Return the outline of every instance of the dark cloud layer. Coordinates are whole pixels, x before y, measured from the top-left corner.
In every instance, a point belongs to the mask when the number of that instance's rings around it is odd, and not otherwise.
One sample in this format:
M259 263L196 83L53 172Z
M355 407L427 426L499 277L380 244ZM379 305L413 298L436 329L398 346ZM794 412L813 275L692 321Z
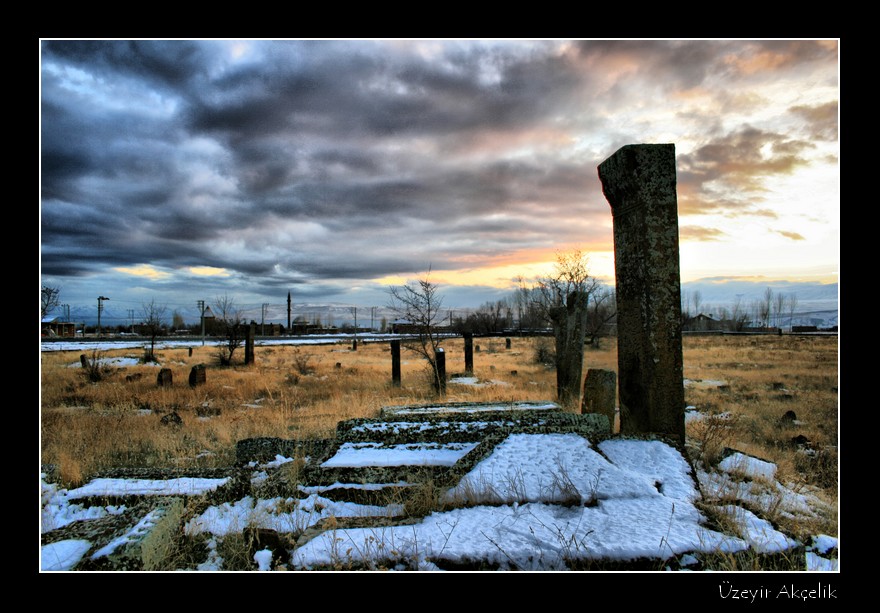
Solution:
M596 165L622 144L644 141L643 123L617 125L616 116L725 81L722 94L746 93L770 73L807 71L837 62L836 46L810 41L524 41L505 44L427 41L54 41L41 43L41 230L43 275L61 279L140 263L177 271L192 266L215 266L266 288L298 283L319 287L418 271L418 264L454 270L510 253L609 240L608 209L596 176ZM722 128L716 117L704 133L680 135L701 144L678 156L682 212L751 210L760 201L764 178L808 165L814 139L836 140L836 103L793 105L788 114L800 119L801 132L780 132L746 123ZM695 240L713 240L718 230L692 228Z

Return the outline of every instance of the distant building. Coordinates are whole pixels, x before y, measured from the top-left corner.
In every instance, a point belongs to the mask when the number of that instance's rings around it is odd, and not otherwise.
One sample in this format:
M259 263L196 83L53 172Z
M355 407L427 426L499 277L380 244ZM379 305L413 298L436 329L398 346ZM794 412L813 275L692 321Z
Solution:
M693 317L688 318L683 322L682 329L684 331L710 331L721 330L723 327L723 323L710 315L701 313Z
M41 335L48 337L75 337L75 323L60 321L58 317L47 317L41 320Z

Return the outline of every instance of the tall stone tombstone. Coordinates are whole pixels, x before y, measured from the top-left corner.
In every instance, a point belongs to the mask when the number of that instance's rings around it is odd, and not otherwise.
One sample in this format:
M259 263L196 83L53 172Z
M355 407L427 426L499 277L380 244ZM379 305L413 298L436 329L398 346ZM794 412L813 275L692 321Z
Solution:
M401 345L400 340L392 340L390 342L392 362L392 385L396 387L401 387Z
M618 369L621 433L659 433L683 442L685 438L679 255L679 239L674 144L625 145L597 167L603 191L612 209L615 259L618 341Z
M474 370L473 363L473 335L469 333L463 333L464 343L464 350L465 370L466 374L472 375Z
M255 359L254 351L255 323L252 322L249 326L246 327L245 354L244 363L247 365L254 363Z

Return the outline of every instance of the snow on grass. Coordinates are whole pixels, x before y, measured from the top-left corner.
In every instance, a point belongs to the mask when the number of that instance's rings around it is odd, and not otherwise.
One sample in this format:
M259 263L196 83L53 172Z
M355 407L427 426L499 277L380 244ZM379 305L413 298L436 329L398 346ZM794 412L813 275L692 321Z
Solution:
M91 542L79 539L68 539L45 545L41 547L41 571L62 571L69 570L78 563L91 547Z
M160 479L116 479L102 478L96 479L81 487L68 492L68 499L72 500L91 497L97 497L162 495L175 496L183 495L188 496L200 495L212 491L228 482L228 478L217 479L187 477L164 480Z
M476 377L454 377L449 380L450 384L466 385L474 387L506 386L510 386L510 383L498 380L481 380Z
M777 467L774 463L759 459L739 452L735 452L722 460L718 466L726 472L744 476L754 479L758 479L771 482L775 477Z
M815 550L822 554L825 554L838 547L838 539L829 535L821 534L813 537L813 546Z
M718 509L730 516L739 526L744 539L751 545L752 549L760 553L775 553L785 551L799 545L799 543L776 530L770 522L760 518L750 511L735 505L724 505Z
M773 509L788 518L816 518L815 509L828 506L817 497L809 493L803 493L777 482L769 483L761 481L741 481L726 473L709 472L698 470L697 474L704 496L710 499L725 500L736 500L744 502L755 508Z
M383 446L379 443L347 443L340 447L336 454L320 465L325 468L341 467L392 466L416 465L453 466L458 460L476 447L479 443L420 443Z
M81 339L72 341L53 341L41 342L41 351L103 351L121 349L142 349L149 345L149 340L140 339L135 341L111 340L89 340ZM302 345L329 344L340 342L349 341L355 337L351 334L336 334L311 337L286 337L274 339L255 339L255 346ZM193 347L203 344L201 337L193 337L185 340L156 340L155 350ZM358 338L363 341L381 341L405 338L401 335L379 334L369 334L359 333ZM203 345L210 346L221 346L225 344L226 340L206 339Z
M683 378L683 384L685 387L700 388L718 388L727 385L727 382L720 380L694 380Z
M688 424L694 421L711 420L716 424L721 423L726 420L730 420L733 418L733 414L729 412L710 414L703 413L691 406L685 409L685 424Z
M805 556L806 560L806 571L827 571L834 572L838 571L838 560L834 559L827 559L820 556L813 552L806 552Z
M209 507L202 514L188 522L185 527L186 534L210 533L219 536L242 532L246 527L271 529L280 532L298 533L324 519L332 517L391 517L400 515L404 512L400 505L377 506L333 501L313 494L305 499L286 498L258 499L247 496L235 502L229 502Z
M109 515L119 515L127 509L124 505L92 506L87 507L77 504L71 504L69 492L65 489L59 489L56 485L45 483L45 474L41 474L41 532L45 533L62 527L78 521L84 521L103 518Z
M154 362L143 363L140 358L134 357L115 357L113 358L100 358L96 360L96 363L101 365L115 367L124 367L144 365L151 366L159 366L159 364ZM68 368L81 368L82 366L81 360L68 364Z

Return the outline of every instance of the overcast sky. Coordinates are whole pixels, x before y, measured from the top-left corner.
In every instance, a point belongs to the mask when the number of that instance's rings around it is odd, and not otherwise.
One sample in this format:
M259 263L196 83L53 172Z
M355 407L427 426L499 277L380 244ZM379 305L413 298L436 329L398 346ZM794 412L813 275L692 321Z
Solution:
M179 309L226 293L243 305L284 304L289 290L295 302L339 302L366 306L387 304L386 287L431 271L449 306L476 306L511 289L518 274L528 278L547 271L557 252L577 248L589 252L594 274L613 283L612 219L595 167L626 143L675 143L677 160L682 281L727 276L836 282L839 269L839 42L835 40L709 41L439 41L42 40L41 45L41 282L61 288L61 302L89 306L102 294L118 309L135 308L151 300Z

